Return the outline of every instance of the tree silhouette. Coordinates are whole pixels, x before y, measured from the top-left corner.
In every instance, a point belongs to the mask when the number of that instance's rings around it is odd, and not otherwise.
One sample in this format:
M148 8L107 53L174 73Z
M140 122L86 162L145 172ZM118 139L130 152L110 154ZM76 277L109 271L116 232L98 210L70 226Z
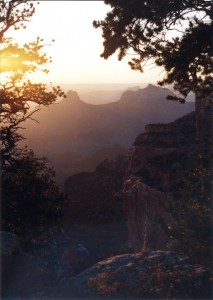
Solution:
M198 95L201 91L206 97L211 93L213 84L212 71L212 60L213 26L212 20L213 12L213 3L209 0L183 0L179 1L171 0L126 0L122 1L116 0L105 0L105 3L111 5L111 10L102 21L93 21L94 28L102 28L102 35L104 39L104 50L101 56L106 59L118 50L118 59L120 60L127 55L129 49L133 50L135 56L129 63L132 69L138 70L142 72L148 61L152 62L159 66L163 67L165 71L165 76L163 80L158 83L161 85L174 83L174 89L180 92L180 96L167 98L184 102L187 95L190 91L194 91Z
M34 114L39 108L35 109L34 111L30 111L30 102L40 105L48 105L56 101L60 97L65 96L60 87L48 86L42 83L34 83L29 78L29 74L35 73L39 71L48 73L47 64L51 61L51 57L49 57L42 51L45 45L44 40L38 37L35 41L20 46L11 38L5 37L6 32L10 29L18 30L25 27L25 23L30 20L35 11L34 3L32 1L20 0L0 1L0 33L1 47L0 51L1 63L1 78L0 89L1 109L0 113L1 123L0 133L1 137L1 155L2 169L4 170L7 164L11 164L19 153L20 151L17 146L18 141L24 138L20 132L23 122Z
M37 157L32 150L23 149L20 156L12 164L8 165L1 182L2 187L1 214L1 229L13 232L19 235L23 238L26 238L38 235L53 228L58 229L63 216L63 211L62 206L67 198L60 191L54 179L55 173L53 169L47 166L47 159Z
M213 226L212 201L212 180L213 176L212 159L213 159L212 152L212 143L206 143L204 149L197 155L193 157L193 167L186 173L185 177L176 187L174 194L174 199L169 202L168 210L172 216L174 221L172 225L164 224L164 228L168 234L173 249L186 253L196 262L208 265L212 263L213 238L213 234L212 230Z
M54 180L55 173L52 169L47 167L45 159L36 157L32 150L18 148L18 142L24 138L21 132L25 120L33 117L34 113L40 109L40 105L48 106L64 95L59 86L56 87L48 86L43 83L35 83L29 79L29 75L39 71L48 73L47 64L51 62L51 57L47 56L43 49L45 45L44 40L38 37L35 41L27 43L21 46L12 38L6 37L10 29L18 30L25 27L25 23L31 20L31 18L35 11L34 1L20 0L4 0L0 2L0 36L1 46L0 51L1 63L0 104L1 108L0 115L1 121L0 132L1 140L2 188L2 195L1 208L2 212L1 221L1 229L8 230L25 236L32 235L32 230L39 226L46 230L50 227L57 224L63 215L61 206L66 198L59 190ZM37 108L32 111L30 108L30 103L37 104Z

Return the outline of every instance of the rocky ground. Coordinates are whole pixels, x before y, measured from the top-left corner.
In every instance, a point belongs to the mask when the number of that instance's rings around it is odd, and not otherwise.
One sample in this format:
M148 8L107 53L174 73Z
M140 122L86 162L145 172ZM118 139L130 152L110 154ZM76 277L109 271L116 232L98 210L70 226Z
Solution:
M153 251L145 253L129 253L125 243L126 237L126 230L121 222L108 225L74 224L70 233L59 234L51 237L47 240L43 236L43 245L22 249L20 242L16 237L2 243L2 283L1 290L3 299L13 300L18 299L43 299L54 300L61 299L65 300L70 299L170 299L212 299L211 290L212 283L209 269L202 266L192 264L186 255L165 251Z
M80 224L78 223L72 224L68 231L67 227L64 232L59 234L49 234L45 233L38 238L25 245L15 236L8 233L1 235L2 245L1 249L2 255L1 263L2 269L2 274L1 289L2 299L47 299L64 299L65 295L61 295L64 288L63 282L64 278L72 278L101 260L113 255L124 253L127 251L125 242L127 233L124 221L107 224ZM69 290L69 296L75 294L75 291Z

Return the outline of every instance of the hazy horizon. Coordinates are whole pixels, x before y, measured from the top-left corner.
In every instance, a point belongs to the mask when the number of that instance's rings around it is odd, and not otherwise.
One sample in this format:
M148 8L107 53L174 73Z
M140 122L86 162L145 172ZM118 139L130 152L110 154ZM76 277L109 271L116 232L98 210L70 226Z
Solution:
M65 90L67 89L67 92L70 88L74 87L73 88L81 89L78 91L80 93L98 91L102 91L107 90L105 91L120 90L118 91L122 90L122 91L126 88L136 87L137 86L141 88L142 88L146 87L149 83L136 82L132 83L126 82L117 82L119 83L114 82L110 83L111 82L101 83L82 83L78 82L80 83L57 83L57 85L58 85Z
M132 89L136 88L136 90L145 88L150 84L160 87L156 83L148 82L133 82L135 83L130 82L130 83L125 82L123 83L58 83L55 85L59 85L64 91L66 93L71 90L77 92L80 98L87 103L94 104L103 104L118 101L121 95L128 89ZM193 101L195 100L194 93L190 92L186 99L188 101ZM166 86L162 88L166 88L174 92L175 92L172 87L173 86ZM92 93L94 93L94 98L95 99L91 100L91 96L89 96L89 92L92 96ZM117 98L116 99L113 97L117 96ZM99 94L97 93L100 92ZM104 99L99 99L102 98Z

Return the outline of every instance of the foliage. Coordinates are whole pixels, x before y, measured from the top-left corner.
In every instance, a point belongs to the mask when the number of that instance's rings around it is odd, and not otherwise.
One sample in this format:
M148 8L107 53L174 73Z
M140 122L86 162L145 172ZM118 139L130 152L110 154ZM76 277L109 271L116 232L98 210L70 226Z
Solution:
M193 168L186 174L185 180L180 183L174 195L174 200L171 201L168 209L174 221L173 225L166 228L170 238L171 244L174 250L182 251L187 254L193 259L198 262L207 263L212 263L212 240L213 234L212 230L213 226L212 201L212 187L213 171L211 145L208 144L195 160Z
M35 8L32 1L24 0L16 0L10 1L12 0L6 1L5 0L0 2L0 42L2 42L3 37L6 32L13 26L15 30L17 30L21 28L25 28L25 22L30 20L33 15L35 11Z
M1 152L2 168L5 169L7 164L11 164L19 154L17 143L24 138L20 131L22 127L21 125L24 121L32 116L39 108L35 109L34 111L30 111L30 102L39 105L48 105L56 101L60 97L65 96L59 87L49 87L42 83L36 83L29 79L29 75L40 71L48 73L46 66L51 61L51 57L47 56L43 49L45 45L43 39L38 37L34 42L27 43L20 47L12 38L5 37L6 32L10 29L19 29L25 27L25 22L30 20L35 10L33 2L24 0L13 0L7 1L5 0L0 3L1 12L0 13L0 31L1 47L0 51L1 63L1 81L0 85L1 109L0 113L1 123L0 131L1 139Z
M184 102L187 95L191 90L195 92L204 89L208 91L212 90L212 82L213 82L211 65L212 65L213 15L213 3L209 0L183 0L179 1L171 0L151 0L147 1L141 0L126 0L122 1L116 0L105 0L105 3L111 5L111 11L108 12L104 20L93 22L94 28L102 28L102 35L104 39L104 52L100 55L106 59L118 50L118 59L120 60L127 55L129 49L133 50L135 56L129 63L132 69L141 71L142 72L148 61L164 68L165 72L165 76L163 80L159 82L160 85L174 83L174 89L180 92L182 96L172 97L167 98Z
M29 77L39 71L48 73L47 65L51 60L44 51L45 43L39 36L35 41L20 45L14 41L14 39L6 36L11 29L17 30L25 27L25 23L29 22L35 11L35 2L26 0L4 0L0 2L0 38L1 44L0 55L1 59L0 108L1 127L0 125L1 147L2 180L2 196L1 207L2 211L1 222L2 229L11 231L24 236L34 227L56 224L62 215L61 205L65 199L65 196L61 194L54 180L54 171L46 165L47 161L45 159L36 157L33 152L18 147L18 142L24 138L21 132L23 122L27 119L32 118L33 114L40 109L40 105L48 105L55 102L58 98L64 96L64 94L59 87L49 87L42 83L36 83ZM38 108L31 110L30 103L37 104Z
M32 150L23 149L21 157L8 166L6 171L2 177L2 200L1 207L2 211L1 224L2 229L10 231L21 235L22 237L28 234L32 229L42 227L48 228L48 226L55 225L59 222L63 214L62 209L62 205L66 198L59 190L54 180L55 173L52 168L48 168L46 164L47 160L44 158L40 158L36 157Z

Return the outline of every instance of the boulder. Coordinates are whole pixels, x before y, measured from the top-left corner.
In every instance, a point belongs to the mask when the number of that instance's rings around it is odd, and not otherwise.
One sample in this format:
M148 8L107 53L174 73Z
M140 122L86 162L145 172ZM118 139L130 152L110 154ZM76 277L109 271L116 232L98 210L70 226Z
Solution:
M21 247L20 241L19 237L15 234L7 231L0 231L0 248L1 254L8 255L10 255L20 251Z
M51 286L57 287L54 278L49 274L37 266L37 265L34 259L22 253L18 253L10 255L8 254L3 254L1 258L1 296L10 298L11 297L16 297L19 299L31 299L40 295L47 295L51 290Z
M86 299L100 298L115 299L153 299L157 298L164 299L211 299L211 280L210 271L206 268L200 265L195 265L190 261L188 257L183 254L167 251L159 251L144 253L126 254L109 258L96 264L80 274L70 283L70 288L78 290L80 296ZM65 283L69 285L69 280Z
M66 277L71 277L75 276L92 265L93 261L88 251L83 245L79 244L75 245L73 245L68 247L62 251L61 256L61 266L64 266L63 267L59 273L59 274L61 278Z
M64 276L71 277L75 276L93 264L93 259L88 250L81 244L74 243L70 238L69 234L65 233L58 233L51 235L45 235L45 239L43 243L35 245L31 244L31 252L28 251L29 254L34 256L34 258L38 267L51 275L55 279L60 281ZM43 237L41 235L40 239Z

